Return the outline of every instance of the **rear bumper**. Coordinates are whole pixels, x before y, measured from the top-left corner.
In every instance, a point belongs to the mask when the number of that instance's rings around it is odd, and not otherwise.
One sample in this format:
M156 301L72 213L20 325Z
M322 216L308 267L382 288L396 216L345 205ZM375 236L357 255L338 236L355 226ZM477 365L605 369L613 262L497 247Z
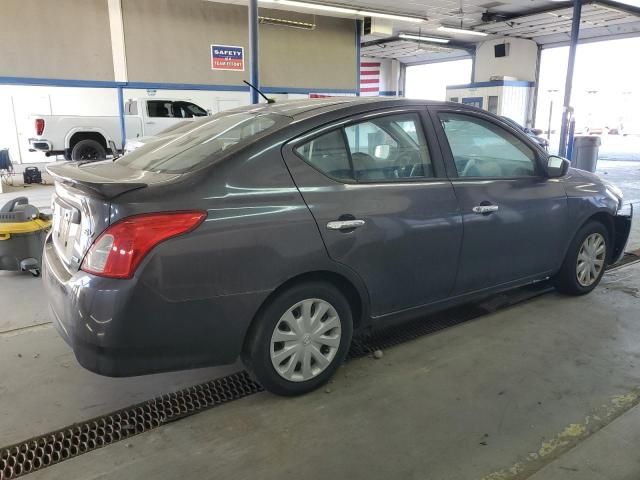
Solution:
M30 148L28 149L31 151L37 151L48 152L53 150L51 142L45 139L28 138Z
M239 356L251 319L269 292L251 293L185 301L169 301L159 293L146 286L144 280L135 277L129 280L110 279L94 276L81 271L70 274L59 260L51 242L47 240L43 256L43 279L51 317L57 330L73 350L78 362L87 369L106 376L129 376L233 363Z

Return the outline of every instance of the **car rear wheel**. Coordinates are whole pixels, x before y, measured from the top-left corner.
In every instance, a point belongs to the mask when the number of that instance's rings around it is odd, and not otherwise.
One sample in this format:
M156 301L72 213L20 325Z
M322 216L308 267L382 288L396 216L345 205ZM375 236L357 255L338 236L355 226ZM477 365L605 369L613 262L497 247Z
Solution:
M602 223L595 221L590 221L578 231L570 246L562 266L554 280L557 290L572 295L581 295L591 292L598 284L603 276L609 255L609 233Z
M312 391L327 382L343 362L350 346L353 328L351 309L345 297L331 284L320 282L309 282L284 290L258 314L248 338L243 354L243 363L266 390L276 394L288 396L300 395Z
M72 160L80 160L97 161L106 159L106 149L98 142L91 139L87 139L79 141L75 144L70 155Z

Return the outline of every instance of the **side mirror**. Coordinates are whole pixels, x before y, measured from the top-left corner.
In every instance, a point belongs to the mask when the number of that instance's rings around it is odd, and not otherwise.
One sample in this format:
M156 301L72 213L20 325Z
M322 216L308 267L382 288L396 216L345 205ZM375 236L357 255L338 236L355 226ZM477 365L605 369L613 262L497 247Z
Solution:
M550 155L547 159L546 170L548 178L559 178L565 176L569 170L570 164L569 160L555 155Z
M120 154L118 150L114 141L110 139L108 143L113 157L113 160L115 160L120 157Z

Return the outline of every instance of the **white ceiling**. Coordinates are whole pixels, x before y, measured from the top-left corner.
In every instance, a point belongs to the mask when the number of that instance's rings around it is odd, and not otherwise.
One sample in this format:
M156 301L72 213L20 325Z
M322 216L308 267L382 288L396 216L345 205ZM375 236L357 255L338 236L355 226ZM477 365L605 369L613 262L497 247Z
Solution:
M386 58L397 58L406 63L440 60L469 55L467 51L461 50L455 46L468 46L487 39L509 36L531 39L543 45L568 43L571 26L572 3L546 0L517 0L508 2L485 0L383 0L303 0L311 2L427 18L420 24L404 22L383 20L390 23L392 33L388 43L379 44L381 36L366 36L362 38L363 43L362 54L366 56L378 56ZM623 4L609 0L584 2L580 39L605 39L609 37L640 35L640 9L627 8ZM451 38L451 44L447 46L437 46L392 38L401 32ZM328 14L304 8L298 8L270 3L259 3L259 7L283 11L293 11L308 14L311 20L315 14ZM438 31L441 25L482 31L490 35L485 37ZM505 15L506 21L488 22L481 20L484 12ZM248 0L228 0L224 3L246 4ZM343 17L349 15L329 14Z
M498 36L514 36L533 40L542 45L565 42L569 40L572 20L572 6L518 17L502 22L481 25L474 27L478 30ZM581 17L580 34L581 40L603 37L618 36L628 34L640 34L640 18L623 9L611 6L610 3L602 3L594 2L583 5Z

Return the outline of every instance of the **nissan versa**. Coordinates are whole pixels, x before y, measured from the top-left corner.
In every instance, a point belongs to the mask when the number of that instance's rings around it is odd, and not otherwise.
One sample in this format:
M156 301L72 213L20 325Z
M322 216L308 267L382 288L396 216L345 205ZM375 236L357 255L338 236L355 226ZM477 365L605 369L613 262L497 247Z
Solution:
M620 190L587 172L570 168L566 160L546 153L521 130L487 112L457 104L388 99L334 98L239 108L195 121L189 129L168 133L113 161L51 164L47 169L55 177L54 224L45 246L44 279L53 320L84 368L108 376L127 376L234 362L239 356L265 389L287 396L309 392L328 380L344 359L353 337L397 319L415 316L550 277L560 291L574 295L589 293L599 282L607 264L620 258L629 233L632 215L624 209Z

